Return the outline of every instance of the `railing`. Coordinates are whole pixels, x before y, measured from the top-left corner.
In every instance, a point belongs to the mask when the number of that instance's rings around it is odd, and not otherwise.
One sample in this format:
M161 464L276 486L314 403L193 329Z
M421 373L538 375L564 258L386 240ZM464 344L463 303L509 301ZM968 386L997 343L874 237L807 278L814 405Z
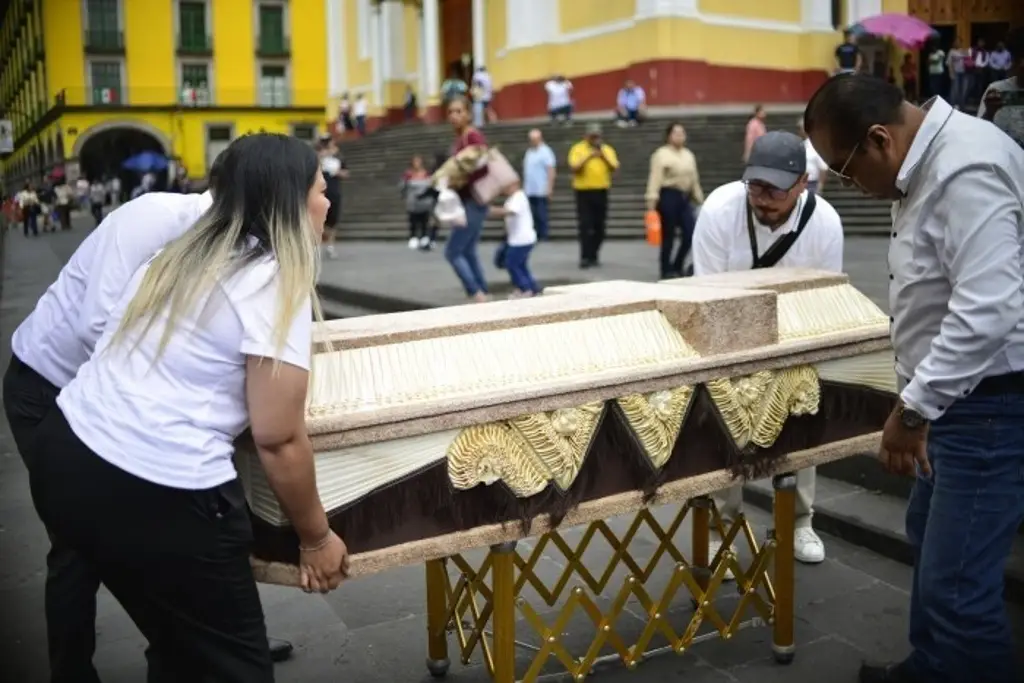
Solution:
M280 109L296 107L324 109L327 102L326 89L311 89L297 90L275 86L229 89L189 86L169 86L129 87L122 86L99 87L73 87L62 90L55 99L55 106L116 108L125 107L141 107L197 109L228 107Z
M260 35L257 42L256 52L258 56L271 58L278 57L288 57L290 54L290 38L287 36L272 36Z
M85 39L84 46L85 50L92 53L105 54L123 53L124 47L123 32L119 30L87 30L85 33Z
M208 35L178 35L178 53L182 55L210 55L213 51L213 43L212 36Z
M123 88L120 85L111 87L91 87L89 104L93 106L114 107L124 106Z

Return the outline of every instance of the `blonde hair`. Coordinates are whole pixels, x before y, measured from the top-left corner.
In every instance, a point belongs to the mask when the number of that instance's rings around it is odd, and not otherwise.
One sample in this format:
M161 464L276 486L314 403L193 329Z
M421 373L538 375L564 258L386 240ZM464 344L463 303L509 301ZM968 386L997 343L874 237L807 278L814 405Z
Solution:
M319 167L315 153L300 141L282 135L260 134L237 139L224 153L219 177L211 182L214 203L187 232L171 242L153 258L111 341L111 347L126 340L127 334L142 325L133 349L152 331L162 313L166 315L155 359L162 355L185 314L193 310L218 283L259 260L272 257L277 264L278 298L272 332L273 345L278 352L285 347L292 323L309 296L315 319L324 320L317 294L318 248L307 207L307 196Z

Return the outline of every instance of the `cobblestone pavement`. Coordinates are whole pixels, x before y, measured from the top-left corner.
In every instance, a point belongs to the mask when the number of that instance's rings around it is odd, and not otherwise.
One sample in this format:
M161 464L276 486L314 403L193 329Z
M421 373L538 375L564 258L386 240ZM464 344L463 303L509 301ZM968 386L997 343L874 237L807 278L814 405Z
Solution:
M685 680L693 683L854 681L857 666L864 657L896 658L904 654L910 569L835 539L826 539L829 557L823 565L798 568L798 650L795 662L786 668L772 663L769 632L763 629L746 629L729 642L715 641L700 644L683 656L667 655L651 659L633 673L618 666L603 667L593 679L597 682ZM426 679L423 568L408 566L356 581L325 597L311 597L289 589L262 587L270 633L293 640L297 649L293 660L278 666L278 681L350 681L360 683L417 683ZM27 478L5 423L0 429L0 562L0 680L27 683L46 681L45 630L42 610L44 563L47 541L31 505ZM83 237L86 229L81 224L73 231L29 240L16 233L8 234L0 322L4 358L8 356L10 336ZM143 640L120 608L104 591L99 602L97 666L106 683L135 683L144 680ZM385 255L405 253L401 245L345 245L345 257L330 267L340 271L347 264L369 264ZM418 292L418 271L408 269L413 257L440 260L437 254L407 254L375 272L389 280L405 279L406 292ZM487 680L478 659L466 666L453 664L450 680L467 683ZM576 618L566 629L565 642L580 647L589 641L588 620ZM649 533L633 542L636 554L651 553L655 540ZM537 570L549 577L562 566L556 556L547 556ZM627 250L637 246L610 244L608 250L609 270ZM854 241L847 259L851 266L873 249ZM612 551L597 546L587 557L588 562L602 567ZM622 632L635 632L640 621L627 614L618 626ZM762 533L769 518L761 512L750 510L755 527ZM685 617L689 601L680 601L673 611L675 617ZM1024 624L1020 608L1012 608L1017 625ZM668 572L666 563L655 580L664 580ZM663 520L672 512L663 508L656 512ZM611 521L621 533L626 521ZM653 267L653 254L647 251L648 268ZM736 601L722 598L721 609ZM355 281L355 271L344 276Z

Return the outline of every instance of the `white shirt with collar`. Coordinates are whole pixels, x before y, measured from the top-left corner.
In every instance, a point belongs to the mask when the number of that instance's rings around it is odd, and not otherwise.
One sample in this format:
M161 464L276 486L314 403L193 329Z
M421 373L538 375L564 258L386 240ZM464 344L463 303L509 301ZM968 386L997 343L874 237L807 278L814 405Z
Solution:
M120 469L146 481L177 489L206 490L237 478L233 462L234 440L250 424L246 396L246 363L249 356L272 358L308 370L311 362L312 338L312 307L308 297L295 315L282 350L276 347L273 327L278 309L278 266L272 256L264 256L220 281L191 311L185 311L161 356L157 352L167 316L162 311L147 334L134 329L115 347L110 342L150 265L140 267L111 313L95 352L57 397L57 403L75 434L93 453Z
M706 198L697 220L693 244L693 260L695 276L752 269L754 259L751 249L747 223L747 187L741 180L718 187ZM793 267L812 268L836 272L843 271L843 231L841 219L833 207L820 196L816 198L816 208L800 236L778 263L777 267ZM778 239L796 229L807 195L804 191L787 221L775 231L763 225L754 216L754 226L759 255L763 255Z
M137 269L165 245L185 232L213 202L209 193L200 194L149 193L113 210L82 243L28 317L15 331L12 340L12 350L17 357L58 388L64 387L75 375L82 364L91 356L109 315Z
M969 394L984 378L1024 370L1024 151L993 124L956 111L939 97L926 104L927 115L898 174L896 184L906 197L893 205L893 233L889 252L891 331L898 376L909 381L900 394L906 405L931 420L939 418L956 400Z

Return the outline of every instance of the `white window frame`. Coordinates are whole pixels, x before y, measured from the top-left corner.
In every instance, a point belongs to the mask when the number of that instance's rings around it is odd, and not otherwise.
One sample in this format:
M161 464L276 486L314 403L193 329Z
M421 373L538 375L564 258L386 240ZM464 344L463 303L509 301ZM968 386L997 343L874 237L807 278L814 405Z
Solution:
M274 108L286 108L291 107L294 100L292 89L292 71L289 59L262 59L257 61L256 70L256 98L258 106L264 106ZM283 67L284 71L284 79L286 100L284 104L276 104L264 102L262 88L263 78L262 74L263 68L268 66L277 67Z
M207 77L206 84L207 92L206 101L201 104L197 104L196 108L213 106L215 103L214 67L212 59L199 57L200 58L181 58L177 60L176 65L177 94L176 102L183 106L189 106L183 100L183 95L185 87L184 76L184 67L189 66L205 66L207 71Z
M126 81L126 73L125 58L117 55L88 56L84 61L85 69L85 77L87 106L103 106L102 103L97 103L92 100L94 87L92 81L92 67L94 63L117 63L119 70L119 78L121 93L121 100L118 106L125 106L129 105L128 89Z
M81 0L80 6L81 10L82 28L81 26L83 40L86 32L89 30L89 19L88 6L89 0ZM123 38L125 29L124 16L124 0L117 0L117 27Z
M292 44L291 39L291 28L290 3L286 0L254 0L253 7L253 34L256 46L260 45L260 20L259 9L261 5L274 6L278 6L282 8L283 33L290 53Z
M212 41L213 37L212 16L211 18L212 6L210 0L185 0L188 1L201 3L205 5L204 16L204 30L207 37ZM173 24L175 47L176 53L178 49L181 30L181 18L180 16L181 0L173 0L174 4L173 17ZM210 47L216 48L215 44Z

